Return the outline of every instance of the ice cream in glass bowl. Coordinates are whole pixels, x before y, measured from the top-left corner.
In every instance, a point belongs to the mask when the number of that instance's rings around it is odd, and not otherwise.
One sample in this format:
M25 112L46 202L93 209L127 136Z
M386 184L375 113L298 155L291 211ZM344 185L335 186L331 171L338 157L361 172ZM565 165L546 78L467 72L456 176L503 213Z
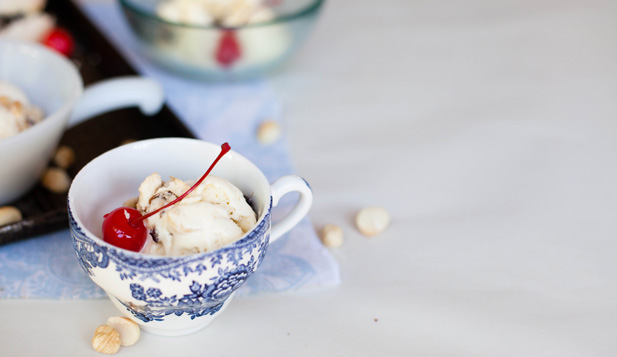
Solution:
M157 63L172 70L196 78L215 80L242 79L260 76L276 68L288 59L301 45L310 31L322 7L324 0L119 0L124 14L137 39L138 44L143 53Z
M68 194L69 221L73 245L79 263L92 280L104 290L117 308L147 331L168 336L189 334L205 327L228 306L235 292L258 268L266 253L268 245L292 228L307 214L313 198L308 183L298 176L283 176L271 184L255 165L233 150L226 153L203 180L203 174L222 151L221 146L194 139L164 138L147 140L121 146L98 157L84 167L74 179ZM288 214L274 225L271 221L271 212L281 197L290 192L298 192L300 198ZM141 236L135 245L122 240L131 235L128 240Z

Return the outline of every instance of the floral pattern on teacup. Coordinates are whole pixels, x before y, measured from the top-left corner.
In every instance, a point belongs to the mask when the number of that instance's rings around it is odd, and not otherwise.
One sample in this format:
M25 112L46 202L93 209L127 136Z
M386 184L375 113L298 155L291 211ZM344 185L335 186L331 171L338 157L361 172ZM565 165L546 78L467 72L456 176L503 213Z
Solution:
M145 256L118 249L99 242L87 235L79 226L69 210L69 220L73 246L80 264L84 270L94 280L100 270L112 269L117 275L118 281L124 281L128 284L121 289L127 289L125 296L114 296L134 317L144 322L163 321L165 316L172 315L181 316L186 314L192 319L206 315L212 315L220 310L225 302L233 292L237 290L258 267L265 256L268 244L270 227L269 212L246 237L228 246L215 251L186 256L169 257ZM167 281L175 284L172 290L166 290Z

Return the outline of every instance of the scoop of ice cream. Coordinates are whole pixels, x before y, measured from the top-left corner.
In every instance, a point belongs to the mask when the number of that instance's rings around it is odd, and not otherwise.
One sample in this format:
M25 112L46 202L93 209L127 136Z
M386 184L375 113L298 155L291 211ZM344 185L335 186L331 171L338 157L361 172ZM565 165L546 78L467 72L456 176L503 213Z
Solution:
M4 106L0 105L0 139L12 136L17 134L21 131L20 126L20 121L16 119L9 109Z
M38 42L42 41L46 34L53 29L56 20L50 15L44 13L29 14L14 20L7 24L0 27L0 38L7 38L34 42Z
M214 24L218 24L227 27L239 27L251 24L270 21L276 17L275 13L266 5L264 0L166 0L157 5L156 11L159 16L167 21L199 26L209 26Z
M237 241L245 233L254 227L256 223L256 214L246 201L241 191L228 181L222 178L210 175L187 196L179 202L146 220L146 225L150 232L152 237L143 249L143 253L170 256L192 254L214 250ZM188 190L192 184L172 177L169 182L163 182L160 176L156 173L147 177L140 186L137 208L143 215L155 210L174 200Z
M37 42L41 41L44 37L55 25L55 18L44 12L46 3L46 0L0 0L0 38L9 38Z
M18 87L8 82L0 81L0 97L5 97L13 101L21 102L23 106L24 105L28 105L29 101L26 94Z
M47 0L0 0L0 16L14 16L19 14L23 14L39 12L43 11Z
M29 101L25 93L17 87L9 83L0 81L0 139L15 135L22 131L39 122L43 119L43 114L41 110L35 107L29 106Z

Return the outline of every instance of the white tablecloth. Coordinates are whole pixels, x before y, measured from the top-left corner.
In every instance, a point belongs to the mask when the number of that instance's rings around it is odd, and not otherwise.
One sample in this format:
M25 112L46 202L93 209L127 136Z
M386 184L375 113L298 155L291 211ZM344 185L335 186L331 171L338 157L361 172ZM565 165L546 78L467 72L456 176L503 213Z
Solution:
M197 334L173 339L144 334L138 345L121 350L122 355L167 354L225 356L616 356L617 350L617 111L617 3L608 0L472 1L461 2L393 0L375 1L330 0L308 43L294 60L268 82L285 103L287 133L298 172L310 181L317 197L310 218L318 226L331 222L342 226L347 237L344 246L332 251L341 268L341 286L332 289L257 296L235 301L215 323ZM29 356L41 351L58 355L87 354L93 329L116 312L107 301L69 303L19 300L1 302L0 350ZM354 212L367 205L384 205L392 214L392 225L384 234L368 240L353 228Z

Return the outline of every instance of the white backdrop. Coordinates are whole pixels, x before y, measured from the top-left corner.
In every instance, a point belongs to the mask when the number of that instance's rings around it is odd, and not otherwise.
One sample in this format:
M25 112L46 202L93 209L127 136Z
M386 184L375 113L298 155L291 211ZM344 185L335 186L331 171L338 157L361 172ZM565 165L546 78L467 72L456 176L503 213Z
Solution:
M334 222L345 229L346 243L332 252L340 265L342 283L339 287L279 294L263 294L236 300L214 324L198 334L172 339L145 334L137 345L121 350L122 355L160 354L229 356L614 356L617 352L617 205L617 3L610 1L471 1L462 2L394 0L374 1L329 0L315 31L297 57L268 82L284 104L285 130L298 173L310 181L316 196L311 218L316 227ZM116 312L106 299L71 302L10 300L0 302L0 350L23 356L45 351L48 355L86 354L94 328ZM384 205L394 217L389 231L373 239L364 238L353 227L354 212L367 205Z

